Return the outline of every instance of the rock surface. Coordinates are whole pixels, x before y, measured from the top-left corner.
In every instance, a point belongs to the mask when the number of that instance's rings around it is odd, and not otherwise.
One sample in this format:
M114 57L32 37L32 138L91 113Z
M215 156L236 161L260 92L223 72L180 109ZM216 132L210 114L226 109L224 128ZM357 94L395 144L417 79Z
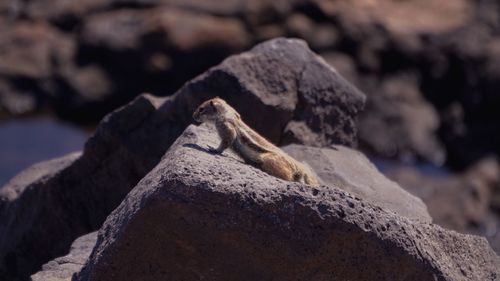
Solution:
M172 109L178 111L175 122L188 125L191 121L191 113L203 101L211 97L219 96L229 102L242 116L246 123L275 143L288 143L293 142L318 146L328 146L332 144L343 144L354 147L357 143L355 118L364 106L365 98L364 94L342 77L335 69L331 67L321 58L309 50L305 42L301 40L278 38L258 45L248 52L230 58L183 86L173 97Z
M87 260L92 250L96 243L97 237L97 232L92 232L76 239L71 246L69 254L65 256L57 258L42 266L42 271L39 272L31 276L31 281L71 281L73 274L79 272Z
M427 207L420 199L413 196L400 187L397 183L390 180L380 173L377 169L362 153L344 146L334 146L330 149L322 148L315 148L297 145L290 145L282 148L293 157L308 164L321 179L325 185L338 187L360 198L369 203L380 206L387 211L392 211L398 215L423 222L432 222L432 218L427 211Z
M87 142L82 156L53 176L46 178L42 183L26 180L21 184L22 192L13 192L10 184L2 189L3 194L14 194L1 196L0 217L6 222L17 219L24 223L2 225L3 244L0 250L0 278L13 279L31 275L43 264L51 259L65 254L72 241L83 234L97 230L110 212L122 201L125 196L158 162L167 149L191 122L192 111L204 100L218 95L226 99L242 113L242 118L270 139L278 143L287 135L287 125L293 122L306 129L311 141L318 139L325 145L339 143L354 145L356 141L355 118L364 101L364 96L310 50L303 41L296 40L276 39L262 44L248 52L232 57L188 83L173 96L166 98L157 98L150 95L142 95L128 105L115 111L103 120L94 134ZM313 124L321 124L321 129Z
M179 280L197 280L204 278L215 280L281 280L300 279L326 280L330 279L351 280L496 280L500 275L500 259L491 249L485 239L445 230L435 225L409 220L363 200L333 186L316 188L280 180L241 162L234 154L212 155L205 150L207 146L216 144L217 140L212 129L190 126L172 146L163 159L132 191L106 221L100 231L96 246L88 261L75 280L81 281L117 279L122 280L157 280L168 278Z
M340 1L320 0L302 1L262 0L256 1L150 0L100 1L34 0L0 0L0 119L41 110L52 110L67 119L83 122L96 119L145 90L157 94L170 95L189 79L221 61L230 54L249 48L257 42L279 36L303 37L311 47L323 55L344 75L369 95L367 111L359 124L362 147L372 153L406 160L421 159L440 164L446 156L446 164L454 168L463 168L492 153L499 155L499 85L500 31L499 2L492 0L458 0L442 1L420 0ZM51 177L43 178L43 184L24 183L21 193L6 190L0 210L0 217L12 220L17 216L27 216L28 225L11 224L2 226L2 240L9 241L0 248L0 279L12 280L19 275L27 276L51 258L65 254L73 239L97 228L131 188L159 161L161 156L189 122L190 112L204 96L186 87L183 94L163 101L144 95L126 109L106 120L78 160ZM324 101L307 96L308 91L320 93L331 86L319 83L297 92L297 102L289 101L295 96L284 91L293 88L295 63L291 72L272 70L253 77L260 79L275 75L262 89L245 70L245 66L232 66L199 79L201 90L212 88L205 78L214 79L217 91L239 87L245 90L241 103L231 94L227 96L237 106L255 108L259 115L276 118L277 122L269 123L246 115L249 122L276 143L299 142L309 144L353 143L351 106L358 98L344 101L336 94L333 99L350 107L346 110L320 108ZM489 191L467 178L466 188L459 188L465 176L457 176L430 189L445 201L465 207L457 212L435 201L429 209L441 211L444 224L483 226L490 216L486 206ZM315 79L324 68L320 62L300 78ZM261 92L277 93L280 98L254 95ZM278 100L286 104L281 109L269 105ZM60 230L64 239L48 236ZM499 198L489 207L498 211ZM61 191L57 186L71 186L71 191ZM333 85L333 89L345 89L342 83ZM51 207L30 210L30 205ZM273 59L263 59L264 65L273 63ZM74 203L72 193L83 200ZM240 57L234 64L246 62ZM335 120L325 126L324 120ZM328 70L326 76L336 76ZM323 124L321 129L311 124Z
M33 264L33 260L52 258L52 254L60 252L58 246L51 243L55 241L65 241L64 230L74 226L70 224L65 226L53 221L53 217L64 221L65 213L60 211L56 202L68 192L60 194L60 190L53 191L53 179L64 176L65 170L76 162L80 154L74 153L64 157L40 163L33 166L22 172L0 189L0 246L1 259L0 276L6 280L12 280L19 276L20 272L34 270L38 267ZM58 225L58 232L50 233L52 224ZM52 216L45 217L48 212Z
M126 107L118 110L102 121L96 133L87 141L83 154L64 157L64 166L58 164L59 160L47 162L41 165L46 173L43 177L38 178L40 167L23 172L0 190L0 228L2 239L0 251L0 279L15 280L23 280L38 270L41 265L56 257L66 253L74 239L82 235L98 229L107 216L122 200L129 191L148 171L154 167L168 146L168 130L156 131L157 138L148 139L149 132L155 129L156 124L148 122L157 109L158 101L149 95L137 99Z
M486 159L471 167L464 175L455 175L445 172L438 172L427 169L417 169L412 166L393 166L389 165L383 169L384 174L399 184L411 193L422 199L427 205L434 222L444 227L464 233L470 233L486 237L495 251L500 254L500 218L496 209L496 203L495 199L498 193L496 189L500 184L499 168L495 159Z

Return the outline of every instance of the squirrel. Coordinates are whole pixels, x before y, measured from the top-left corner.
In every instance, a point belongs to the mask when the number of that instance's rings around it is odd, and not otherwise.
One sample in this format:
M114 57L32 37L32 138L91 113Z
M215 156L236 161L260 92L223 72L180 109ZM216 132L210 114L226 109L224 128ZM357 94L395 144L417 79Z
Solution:
M244 123L237 111L221 98L217 97L204 102L197 108L193 114L193 119L200 123L208 122L214 123L219 136L221 139L220 145L216 149L209 147L210 152L220 154L227 148L231 148L244 159L246 163L258 168L271 175L285 180L303 183L314 186L319 186L319 181L306 166L296 160L274 145Z

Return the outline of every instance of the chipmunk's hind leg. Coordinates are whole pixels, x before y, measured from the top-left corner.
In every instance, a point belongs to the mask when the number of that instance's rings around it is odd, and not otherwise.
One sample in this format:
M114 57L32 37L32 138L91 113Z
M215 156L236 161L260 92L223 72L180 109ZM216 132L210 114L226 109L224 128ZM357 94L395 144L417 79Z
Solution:
M319 183L315 177L309 174L301 172L296 172L293 176L293 181L298 182L303 184L307 184L313 186L319 186Z
M296 182L302 183L306 183L304 177L302 173L296 172L293 175L293 181Z
M313 186L319 186L320 184L318 180L315 176L314 176L310 174L307 173L303 174L304 183Z
M285 160L280 156L272 153L268 153L261 156L262 163L261 168L262 170L276 177L289 181L294 181L294 174L292 168L287 165Z

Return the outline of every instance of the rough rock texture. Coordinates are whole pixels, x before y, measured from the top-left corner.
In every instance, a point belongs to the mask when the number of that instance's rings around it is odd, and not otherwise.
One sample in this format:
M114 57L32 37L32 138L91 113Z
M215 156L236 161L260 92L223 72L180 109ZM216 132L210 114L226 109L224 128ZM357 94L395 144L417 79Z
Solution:
M327 146L333 144L357 145L355 118L364 105L365 95L347 81L334 69L308 49L304 41L279 38L258 45L249 52L228 58L224 62L188 83L175 94L172 109L178 111L176 122L187 124L191 122L191 113L204 100L214 96L220 96L233 105L247 123L275 143L288 143L293 142L318 146Z
M122 201L125 196L158 162L167 149L191 122L193 110L205 99L218 95L226 99L241 112L244 120L274 142L279 143L288 135L291 122L307 130L314 139L303 141L307 143L317 140L319 144L345 144L352 145L356 142L355 119L357 113L363 105L364 96L310 50L303 41L296 40L276 39L259 45L250 51L230 58L187 84L174 95L167 98L156 98L150 95L142 95L128 105L112 113L103 120L94 134L87 142L82 156L53 176L48 176L42 183L26 180L20 185L19 192L13 192L12 184L2 188L2 197L0 213L3 222L0 255L0 279L12 279L30 275L51 259L65 254L71 243L75 238L99 228L106 217ZM6 222L17 219L24 222L11 224Z
M11 280L23 280L38 270L41 265L56 257L64 255L75 238L99 228L106 217L121 201L130 190L158 161L168 146L155 139L156 145L149 145L146 132L153 129L142 123L155 111L154 98L141 97L127 107L117 111L103 121L94 136L87 141L84 152L81 156L71 155L58 160L48 162L22 173L0 189L0 232L1 236L0 261L0 279ZM169 131L160 131L157 135L164 136ZM137 125L142 125L141 130L137 131ZM41 178L38 171L45 171Z
M431 222L432 220L425 205L421 200L410 195L396 183L388 179L378 171L376 167L361 153L355 150L342 146L335 146L330 149L322 148L315 148L297 145L289 145L282 149L295 158L308 164L321 179L323 184L330 186L336 186L362 199L366 202L380 206L387 210L414 220L419 220L423 222Z
M468 169L463 175L453 175L447 172L437 172L430 169L418 169L412 166L388 165L382 169L385 175L397 182L408 191L422 199L427 205L434 222L444 227L464 233L471 233L486 237L494 250L500 253L500 219L495 199L498 193L497 189L500 184L500 178L499 167L495 159L486 159Z
M73 274L79 272L87 260L92 250L96 243L97 237L97 232L92 232L76 239L71 246L69 254L65 256L57 258L42 266L42 271L39 272L31 276L31 281L71 281Z
M118 110L103 120L95 134L87 141L83 155L69 155L70 162L63 158L63 165L57 160L41 164L20 174L1 189L0 198L0 228L2 240L0 251L0 278L9 280L22 279L34 272L44 263L65 253L74 239L81 235L98 229L108 214L116 207L135 184L159 161L161 156L178 134L170 131L165 127L161 130L157 130L159 123L150 122L162 101L150 96L142 96L126 107ZM42 178L39 171L44 171Z
M157 280L168 278L179 280L288 280L293 279L306 280L496 280L500 275L500 259L491 249L485 239L445 230L438 226L409 220L363 200L333 186L315 188L305 185L282 181L241 162L234 154L212 155L205 148L218 142L212 129L191 126L173 145L161 161L133 190L122 203L108 218L100 231L96 247L76 280Z

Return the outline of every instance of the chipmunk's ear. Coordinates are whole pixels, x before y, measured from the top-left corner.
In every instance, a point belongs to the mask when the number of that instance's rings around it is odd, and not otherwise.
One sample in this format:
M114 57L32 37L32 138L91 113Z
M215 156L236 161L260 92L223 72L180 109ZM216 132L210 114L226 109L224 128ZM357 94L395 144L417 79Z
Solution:
M214 106L214 101L212 100L210 100L210 106L214 107L215 105Z

